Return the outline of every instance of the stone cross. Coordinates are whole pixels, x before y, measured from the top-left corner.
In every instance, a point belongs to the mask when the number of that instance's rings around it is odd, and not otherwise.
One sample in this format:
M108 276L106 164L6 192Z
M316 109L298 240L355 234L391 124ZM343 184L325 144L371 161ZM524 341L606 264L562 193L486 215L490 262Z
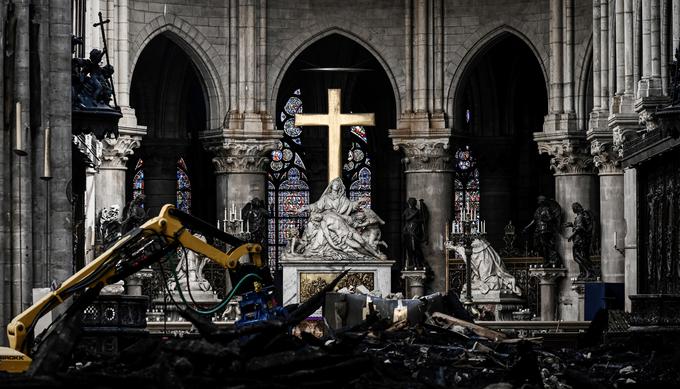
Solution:
M332 181L335 177L341 177L342 159L341 130L341 126L362 125L375 125L375 113L351 114L341 113L341 102L340 89L328 89L328 114L295 114L295 126L302 126L309 125L316 126L327 126L329 131L328 146L328 182Z

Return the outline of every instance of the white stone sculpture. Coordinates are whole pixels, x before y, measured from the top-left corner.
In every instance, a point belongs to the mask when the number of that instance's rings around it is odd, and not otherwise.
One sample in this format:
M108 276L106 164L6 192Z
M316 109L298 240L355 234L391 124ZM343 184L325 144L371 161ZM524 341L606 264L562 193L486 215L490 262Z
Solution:
M208 259L188 249L178 249L178 255L179 259L175 271L177 274L177 284L174 277L170 277L168 284L168 289L173 292L178 284L182 291L190 290L193 291L210 291L211 287L210 283L203 275L203 269ZM206 238L198 233L194 235L206 243Z
M500 256L486 240L482 239L475 239L472 243L471 270L471 286L473 293L477 292L485 295L492 291L509 291L519 296L522 295L522 291L516 284L515 277L508 272L505 267ZM454 248L460 256L465 259L465 251L463 246L459 245Z
M295 243L291 244L283 258L291 259L365 260L386 259L386 255L379 250L379 246L387 246L384 242L380 240L380 231L378 226L385 223L371 209L362 209L363 201L350 201L345 194L345 187L340 177L332 180L317 202L301 207L297 213L301 213L308 210L310 214L309 219L302 235Z

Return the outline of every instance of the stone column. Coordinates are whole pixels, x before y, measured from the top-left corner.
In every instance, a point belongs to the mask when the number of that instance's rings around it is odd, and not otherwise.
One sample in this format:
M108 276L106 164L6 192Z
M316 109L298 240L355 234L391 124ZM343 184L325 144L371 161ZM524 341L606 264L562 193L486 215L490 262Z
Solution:
M547 141L539 141L539 152L551 155L551 167L555 176L555 200L561 205L563 213L562 222L573 221L574 215L571 207L574 202L578 202L586 209L590 210L597 216L598 204L596 194L596 185L589 145L582 139L576 138ZM559 283L560 311L559 318L563 320L578 320L578 302L576 293L571 289L571 284L568 280L578 276L579 272L578 264L573 260L572 243L567 241L570 231L562 230L560 236L557 240L557 249L568 272L566 281Z
M529 269L530 276L538 278L540 287L540 313L541 321L566 320L578 320L578 312L574 318L565 318L556 314L555 304L556 300L557 284L558 280L562 279L568 274L565 268L548 268L538 267Z
M600 89L601 93L600 98L600 108L605 111L608 111L609 107L609 97L611 92L609 82L609 13L608 0L601 0L600 7L600 70Z
M612 143L603 143L596 140L591 143L591 150L594 160L594 165L598 169L600 192L600 217L599 221L601 256L601 277L604 282L617 283L623 283L625 263L623 252L623 241L625 236L624 213L623 209L624 203L624 179L618 156L612 148Z
M270 152L277 147L278 141L270 140L260 140L250 139L242 141L237 141L225 139L222 143L207 143L206 148L214 154L213 163L215 168L216 186L216 217L220 220L224 218L224 210L235 204L239 212L242 207L255 196L265 201L266 191L265 183L266 165Z
M124 208L126 191L125 184L128 157L133 154L134 150L140 146L141 139L144 132L139 132L119 130L119 136L115 138L106 138L101 141L102 147L102 156L99 171L94 177L95 207L95 218L98 218L102 209L115 205L119 205L122 214ZM127 293L131 295L141 295L140 281L134 276L130 276L125 284ZM106 293L115 294L122 293L121 286L112 285L106 289Z
M562 48L563 38L563 22L562 13L563 11L562 0L555 0L550 2L550 31L549 35L551 56L550 57L550 91L551 107L550 111L554 113L561 112L563 108L562 98L563 78L563 52Z
M453 182L451 160L449 153L449 138L397 138L393 140L395 149L402 148L405 156L403 160L405 166L406 182L406 198L413 197L417 199L423 199L428 208L432 210L427 228L428 232L428 244L423 245L423 253L426 261L434 273L434 277L429 288L428 292L445 292L445 280L446 268L444 251L445 231L444 227L451 217L453 198Z
M416 113L427 112L427 77L428 73L427 60L427 11L428 1L424 0L415 0L414 19L413 17L414 27L413 41L414 53L414 85L413 89L414 97L414 110Z
M405 282L405 298L412 298L416 296L420 296L421 297L425 295L425 290L426 270L403 270L401 273L401 277Z
M625 308L629 313L631 309L631 303L628 297L634 295L638 294L638 288L637 281L638 277L637 222L637 171L633 168L628 168L624 170L624 191L626 195L624 198L624 216L626 232L625 239L625 281L624 292Z
M573 113L575 105L574 84L575 84L574 73L574 0L564 0L564 12L563 16L564 30L564 74L563 109L565 113Z

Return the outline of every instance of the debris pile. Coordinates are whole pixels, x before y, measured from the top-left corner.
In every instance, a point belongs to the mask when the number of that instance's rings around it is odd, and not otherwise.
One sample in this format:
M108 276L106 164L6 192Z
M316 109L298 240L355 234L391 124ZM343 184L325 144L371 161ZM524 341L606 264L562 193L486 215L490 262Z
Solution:
M545 350L539 338L511 339L503 333L476 324L449 311L426 312L424 321L414 324L400 316L386 317L370 305L365 319L353 326L335 330L328 326L324 337L319 338L303 332L298 336L290 335L290 330L322 305L326 293L334 287L332 283L328 288L294 310L286 321L269 321L238 329L222 330L196 314L184 312L185 318L193 323L200 335L177 338L147 337L124 350L114 359L95 362L77 362L78 355L65 358L61 365L33 372L32 376L0 377L0 387L117 388L128 386L151 388L391 388L525 388L680 387L679 357L670 346L658 351L645 350L642 345L633 351L629 341L603 345L580 350Z

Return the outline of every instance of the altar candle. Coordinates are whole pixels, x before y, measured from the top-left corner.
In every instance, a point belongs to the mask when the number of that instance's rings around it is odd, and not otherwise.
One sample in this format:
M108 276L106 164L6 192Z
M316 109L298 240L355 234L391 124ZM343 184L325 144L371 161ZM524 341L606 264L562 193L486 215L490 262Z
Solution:
M224 219L226 222L227 218L227 207L225 204L224 211Z

